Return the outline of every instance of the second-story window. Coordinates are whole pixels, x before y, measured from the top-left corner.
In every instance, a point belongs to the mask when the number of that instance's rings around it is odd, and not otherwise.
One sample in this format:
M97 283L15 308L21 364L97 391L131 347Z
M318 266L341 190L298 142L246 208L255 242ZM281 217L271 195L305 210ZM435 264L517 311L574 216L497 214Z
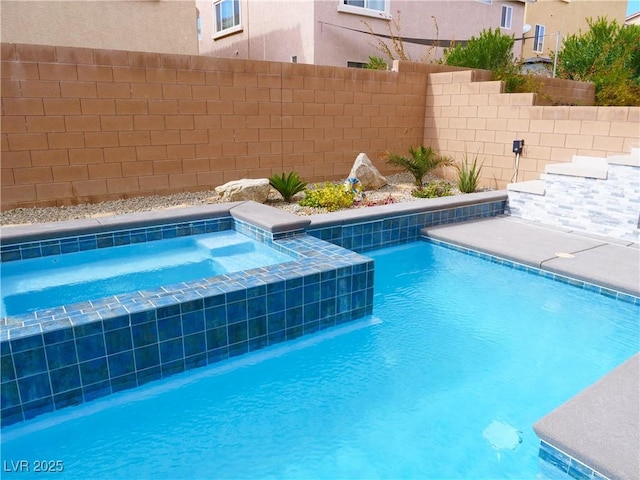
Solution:
M512 19L512 7L510 6L504 5L502 6L500 27L506 29L511 29Z
M535 24L534 36L533 51L537 53L543 53L543 48L545 32L545 26L543 25Z
M363 15L381 18L390 18L389 9L389 4L390 0L339 0L338 11Z
M240 4L239 0L220 0L214 1L215 31L216 34L225 33L223 34L230 33L240 28Z

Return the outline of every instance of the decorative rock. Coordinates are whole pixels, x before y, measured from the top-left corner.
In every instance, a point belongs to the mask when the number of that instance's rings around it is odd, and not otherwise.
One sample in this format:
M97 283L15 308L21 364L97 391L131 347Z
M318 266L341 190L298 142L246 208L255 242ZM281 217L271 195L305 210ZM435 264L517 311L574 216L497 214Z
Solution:
M367 190L376 190L387 184L386 178L380 174L380 173L365 153L360 153L357 157L351 170L349 176L359 179L363 187Z
M245 201L252 200L261 203L265 203L268 197L271 187L268 179L264 178L260 179L242 179L228 182L215 188L216 193L220 196L223 201Z

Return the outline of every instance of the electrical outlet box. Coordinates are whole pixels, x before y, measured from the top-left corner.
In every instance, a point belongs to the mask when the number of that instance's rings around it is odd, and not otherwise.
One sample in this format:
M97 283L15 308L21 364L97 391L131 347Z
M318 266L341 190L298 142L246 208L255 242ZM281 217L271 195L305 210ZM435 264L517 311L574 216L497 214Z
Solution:
M523 150L524 144L525 143L524 140L514 140L513 143L513 153L517 154L521 154Z

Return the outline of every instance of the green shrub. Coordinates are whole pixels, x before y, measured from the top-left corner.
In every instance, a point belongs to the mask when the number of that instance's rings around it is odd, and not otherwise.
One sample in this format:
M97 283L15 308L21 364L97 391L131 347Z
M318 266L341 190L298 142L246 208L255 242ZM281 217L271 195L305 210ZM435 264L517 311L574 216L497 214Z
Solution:
M386 62L385 62L383 58L374 56L369 56L369 60L366 65L365 67L366 69L379 70L387 70L388 66Z
M500 71L510 67L514 62L513 51L514 40L513 36L503 35L499 29L494 30L488 29L481 32L478 38L472 36L470 40L464 45L460 44L455 44L449 48L445 48L443 54L443 63L454 66L482 69L494 71Z
M481 172L482 166L477 164L477 155L474 159L472 164L470 164L466 153L465 153L463 161L458 165L456 166L458 175L457 178L457 186L460 191L464 193L470 193L475 192L478 186Z
M450 184L444 181L430 181L426 186L414 189L412 192L412 195L418 198L433 198L447 196L452 196L452 188Z
M423 178L437 167L442 166L451 165L453 162L450 157L438 155L432 147L419 146L415 148L411 147L409 149L410 157L401 156L392 152L386 152L385 157L388 164L402 168L413 176L415 186L419 188L423 187Z
M329 211L334 211L346 208L350 208L354 202L354 195L352 191L347 191L342 184L333 184L326 182L323 187L310 188L305 191L305 196L298 205L319 208L325 208Z
M596 90L596 105L640 106L640 25L620 25L614 20L610 22L603 17L596 20L588 19L589 30L584 33L569 35L563 42L563 46L557 57L557 67L558 77L572 80L593 82Z
M292 171L287 175L283 172L280 176L276 174L272 175L269 179L270 185L280 193L286 203L290 202L294 194L304 191L308 183L301 181L297 173Z
M473 37L464 45L456 44L449 48L444 49L444 54L442 62L448 65L489 70L491 71L493 80L504 82L506 93L517 93L528 92L539 93L542 83L531 75L520 75L520 67L513 56L514 37L503 34L499 29L494 30L488 29L481 32L479 38Z

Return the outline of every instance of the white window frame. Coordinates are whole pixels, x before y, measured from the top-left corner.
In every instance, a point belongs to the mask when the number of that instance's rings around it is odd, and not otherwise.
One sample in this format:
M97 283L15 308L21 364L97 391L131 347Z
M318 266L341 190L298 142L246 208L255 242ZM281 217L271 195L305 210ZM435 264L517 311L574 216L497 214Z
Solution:
M513 7L506 5L502 5L500 26L501 28L510 30L512 27L512 21Z
M337 8L339 12L348 13L371 17L376 18L391 19L390 8L390 0L363 0L364 6L362 7L354 5L350 5L346 3L351 0L339 0ZM384 10L380 10L366 7L370 3L368 2L374 2L384 1Z
M242 23L242 17L240 5L240 0L213 0L213 38L215 39L223 37L243 30ZM237 14L238 22L229 27L218 30L218 13L217 15L218 6L222 7L222 3L230 2L232 6L237 7L238 11L233 13L234 19Z
M544 47L545 27L544 25L536 24L535 27L534 32L533 47L533 51L537 53L544 53Z
M475 0L489 5L491 5L492 4L492 0Z

